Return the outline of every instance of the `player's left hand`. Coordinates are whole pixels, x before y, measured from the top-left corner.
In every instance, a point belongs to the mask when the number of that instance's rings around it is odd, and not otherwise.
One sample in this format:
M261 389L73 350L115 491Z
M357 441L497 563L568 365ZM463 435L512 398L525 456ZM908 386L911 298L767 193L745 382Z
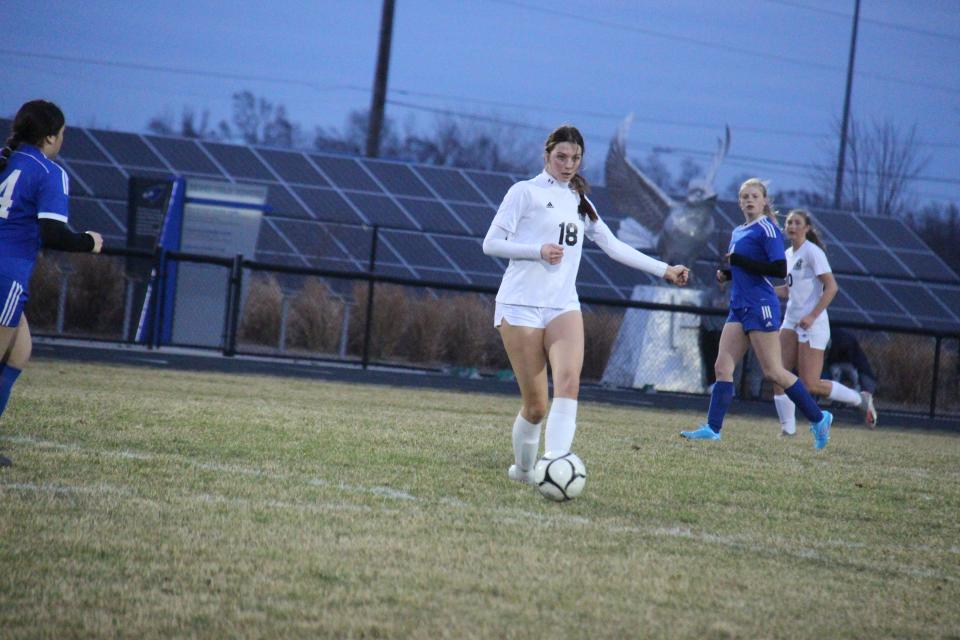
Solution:
M812 314L808 314L802 318L798 323L799 327L805 330L809 330L816 318Z

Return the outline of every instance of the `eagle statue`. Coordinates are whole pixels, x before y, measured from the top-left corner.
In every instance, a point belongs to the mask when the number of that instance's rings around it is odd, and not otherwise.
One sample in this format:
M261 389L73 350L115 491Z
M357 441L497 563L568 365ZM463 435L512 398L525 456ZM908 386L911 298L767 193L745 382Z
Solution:
M611 142L605 164L606 187L616 210L626 215L618 230L618 235L621 240L638 248L655 249L661 259L670 264L684 264L690 266L700 256L714 229L713 211L717 197L712 185L715 175L730 146L730 130L726 127L724 140L718 140L718 149L705 176L690 181L686 200L680 201L674 200L635 166L627 156L625 139L633 118L632 113L625 118Z

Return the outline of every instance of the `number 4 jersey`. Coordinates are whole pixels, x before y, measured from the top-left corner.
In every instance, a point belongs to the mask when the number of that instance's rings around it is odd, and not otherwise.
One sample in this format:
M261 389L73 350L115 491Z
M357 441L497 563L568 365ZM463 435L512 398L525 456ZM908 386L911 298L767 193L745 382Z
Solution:
M557 181L545 172L532 179L517 183L510 188L501 204L492 224L504 232L510 241L537 247L550 243L563 246L563 257L558 264L552 265L541 259L511 259L503 277L496 300L501 303L554 308L576 308L579 302L576 287L576 280L582 253L584 235L592 239L602 228L610 234L602 220L592 221L578 212L579 196L568 184Z
M24 282L28 281L40 247L39 220L45 218L55 219L66 223L68 219L68 196L69 188L67 174L60 166L46 158L38 148L28 144L21 144L11 155L5 168L0 174L0 273Z

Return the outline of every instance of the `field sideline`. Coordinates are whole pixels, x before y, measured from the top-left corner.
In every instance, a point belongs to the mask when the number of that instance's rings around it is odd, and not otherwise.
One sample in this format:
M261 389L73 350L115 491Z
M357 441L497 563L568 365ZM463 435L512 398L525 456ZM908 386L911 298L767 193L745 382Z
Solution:
M511 460L509 431L518 398L263 376L183 372L38 359L24 372L0 426L0 446L16 463L0 473L0 632L3 637L519 637L959 637L960 621L960 435L940 431L838 427L828 449L815 453L807 433L783 441L773 418L731 417L721 443L685 442L676 433L698 422L699 413L582 403L575 449L588 465L588 482L583 497L563 506L545 501L530 488L508 482L505 471Z

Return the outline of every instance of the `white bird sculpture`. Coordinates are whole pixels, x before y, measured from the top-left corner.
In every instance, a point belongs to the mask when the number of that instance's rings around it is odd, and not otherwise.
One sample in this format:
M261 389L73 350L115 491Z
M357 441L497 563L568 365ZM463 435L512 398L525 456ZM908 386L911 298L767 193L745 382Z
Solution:
M730 146L730 130L726 127L724 140L718 140L718 149L705 176L690 181L685 201L675 201L636 167L627 157L625 139L633 117L631 113L621 124L609 147L605 165L606 186L616 209L627 216L621 223L618 232L620 239L638 248L656 249L661 259L670 264L685 264L689 266L698 258L709 241L715 226L713 212L717 196L712 186L715 175Z

